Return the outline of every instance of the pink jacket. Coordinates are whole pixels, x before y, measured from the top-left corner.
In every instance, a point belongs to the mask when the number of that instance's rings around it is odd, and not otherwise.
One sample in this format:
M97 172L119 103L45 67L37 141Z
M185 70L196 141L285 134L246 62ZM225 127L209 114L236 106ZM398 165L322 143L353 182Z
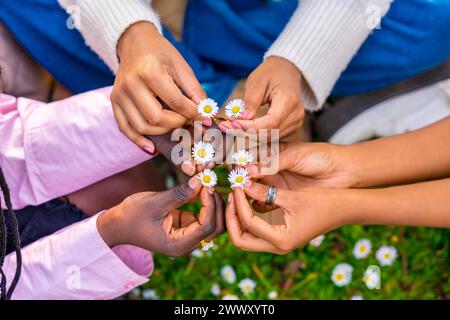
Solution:
M0 95L0 162L10 187L13 206L17 209L30 205L37 205L80 189L145 161L150 157L129 141L117 129L109 99L111 88L104 88L48 104L22 98ZM133 288L146 282L153 269L153 262L149 253L142 249L130 246L119 246L111 250L102 240L96 226L97 215L28 245L23 251L23 268L22 277L12 298L19 299L110 299L126 293ZM6 258L4 267L10 284L13 276L15 265L15 255L10 253Z

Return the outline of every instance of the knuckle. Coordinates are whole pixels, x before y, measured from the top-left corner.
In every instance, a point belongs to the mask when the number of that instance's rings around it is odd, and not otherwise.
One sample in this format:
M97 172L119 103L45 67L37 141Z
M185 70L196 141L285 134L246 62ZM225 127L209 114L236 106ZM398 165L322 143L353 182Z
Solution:
M141 135L144 135L149 133L149 127L142 123L138 123L140 124L136 124L135 130Z
M277 246L282 252L290 252L293 248L291 242L287 240L281 240Z
M151 115L151 119L149 119L150 123L155 126L161 126L163 122L163 117L162 112L158 112L160 111L156 112Z
M174 192L175 201L180 202L184 202L188 200L189 198L189 192L185 184L181 185L178 185L175 187L173 192Z

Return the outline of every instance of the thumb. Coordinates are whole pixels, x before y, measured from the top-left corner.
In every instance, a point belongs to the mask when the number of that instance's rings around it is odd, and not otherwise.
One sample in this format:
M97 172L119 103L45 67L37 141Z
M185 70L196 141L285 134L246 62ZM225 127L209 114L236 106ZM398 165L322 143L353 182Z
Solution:
M183 205L188 203L196 197L199 193L202 187L201 183L196 175L190 179L190 180L171 189L166 191L160 192L155 195L154 199L158 200L152 205L158 205L161 209L160 211L165 214L168 212L178 208Z
M254 182L250 182L245 185L244 190L247 196L251 198L260 202L265 203L268 196L269 186ZM274 203L274 205L279 207L284 208L288 202L290 198L290 190L281 189L277 188L277 191Z

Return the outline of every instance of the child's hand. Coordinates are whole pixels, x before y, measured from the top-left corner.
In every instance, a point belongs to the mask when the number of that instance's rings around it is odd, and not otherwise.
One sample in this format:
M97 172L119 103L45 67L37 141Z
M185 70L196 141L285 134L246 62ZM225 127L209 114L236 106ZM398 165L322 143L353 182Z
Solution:
M354 186L356 179L352 171L352 166L356 164L347 157L345 151L346 147L323 143L289 143L280 145L278 174L271 176L265 176L263 171L264 167L259 164L246 166L252 178L259 179L265 184L275 184L290 190L294 190L304 188L348 188Z
M154 153L154 145L142 135L160 135L182 126L188 119L197 120L203 120L197 111L196 104L206 95L188 64L181 55L156 29L151 23L141 22L131 26L122 36L118 44L118 53L120 64L111 97L115 116L120 129L126 136L140 147L152 154ZM156 97L158 97L168 105L172 110L164 110Z
M282 209L285 222L283 225L272 225L253 213L246 196L264 203L267 198L268 187L257 183L251 183L244 190L237 188L230 195L226 210L226 225L232 241L235 246L247 251L270 252L278 254L285 254L307 243L319 235L339 227L347 223L344 209L340 211L338 199L330 190L313 189L307 189L292 191L278 188L275 205Z
M105 242L111 247L121 244L131 244L158 253L174 257L188 254L199 246L201 240L210 240L224 231L224 207L222 199L217 192L210 194L206 189L202 189L201 184L197 177L193 177L190 181L164 192L149 192L136 194L129 197L116 207L102 214L98 221L98 228ZM198 216L191 213L178 210L179 207L194 199L199 193L203 206Z
M251 73L246 82L244 99L247 109L244 113L241 120L234 120L243 130L252 129L280 129L280 137L284 137L296 131L301 127L304 116L304 110L301 98L301 74L297 67L287 60L277 57L271 57L266 60ZM259 118L254 119L257 111L260 107L266 103L270 103L270 108L267 114ZM221 125L231 129L234 127L228 122L222 122Z

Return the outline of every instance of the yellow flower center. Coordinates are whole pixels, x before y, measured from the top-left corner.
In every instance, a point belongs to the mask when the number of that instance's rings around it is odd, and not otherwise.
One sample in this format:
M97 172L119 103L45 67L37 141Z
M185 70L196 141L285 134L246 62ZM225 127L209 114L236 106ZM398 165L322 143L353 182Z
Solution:
M232 112L233 113L238 113L240 111L240 107L238 106L234 106L234 108L233 106L231 110Z
M208 105L207 104L204 108L204 112L209 113L212 111L212 107Z
M211 177L209 176L205 176L204 175L203 180L205 183L210 183L211 181Z
M366 251L366 248L363 244L361 247L360 245L359 251L362 253Z
M240 176L236 177L235 181L238 183L242 183L244 181L244 177Z
M391 254L387 253L384 255L385 259L389 260L390 259L390 255Z
M247 162L247 158L245 157L242 157L238 158L238 160L239 163L243 163Z
M249 285L245 285L244 287L244 291L250 291L251 290L251 286Z
M344 278L343 274L340 274L340 273L336 275L336 280L338 281L342 281Z
M199 149L197 153L200 158L205 158L207 155L207 153L205 149Z

